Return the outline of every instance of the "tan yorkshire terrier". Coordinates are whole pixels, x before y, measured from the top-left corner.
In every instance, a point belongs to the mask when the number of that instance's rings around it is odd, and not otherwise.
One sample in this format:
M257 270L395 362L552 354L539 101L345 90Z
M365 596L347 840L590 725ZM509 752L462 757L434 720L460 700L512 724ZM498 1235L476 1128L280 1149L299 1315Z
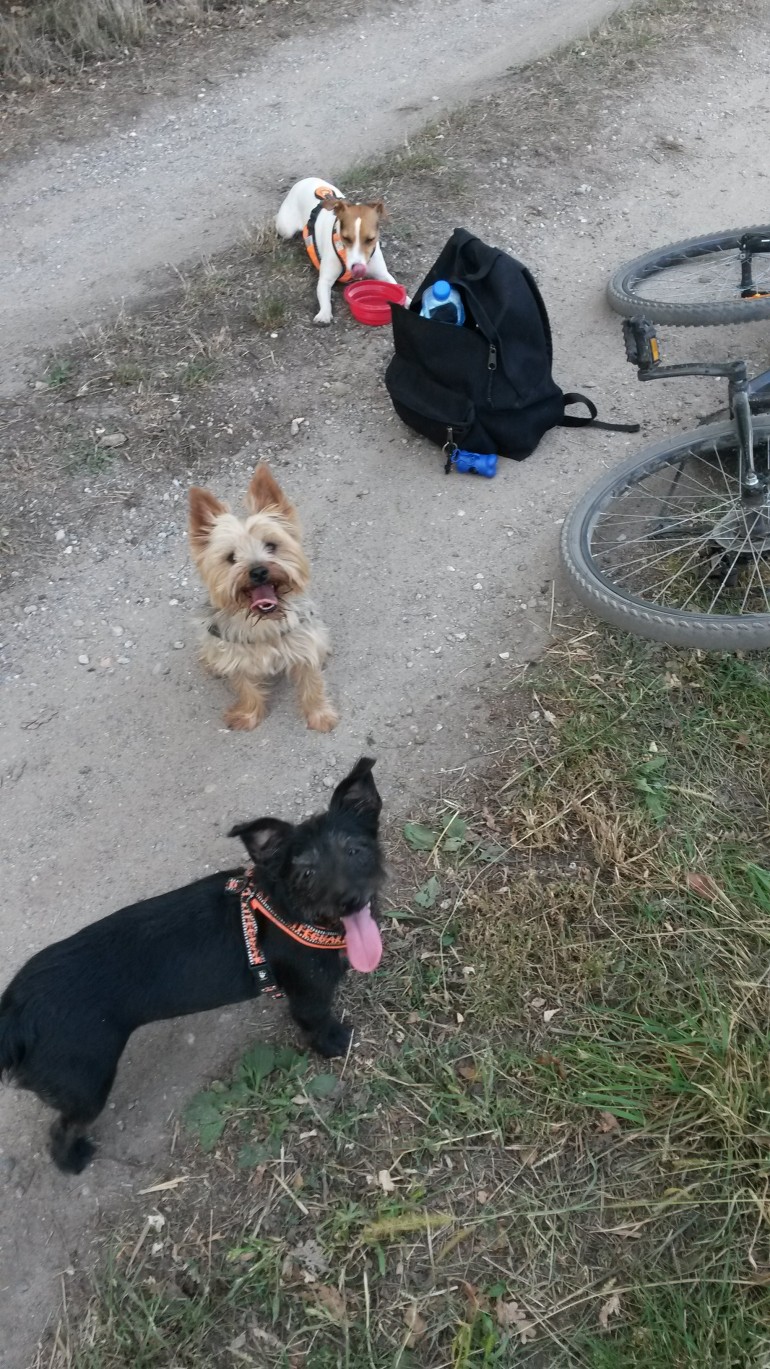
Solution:
M296 684L300 709L309 728L328 733L339 720L326 695L321 669L330 651L329 634L306 593L311 571L301 543L301 527L295 510L265 465L259 464L246 492L247 517L241 520L209 490L193 486L189 494L189 534L193 558L210 597L201 652L203 661L214 673L232 682L238 699L224 717L229 728L249 730L258 726L267 713L268 681L285 670Z

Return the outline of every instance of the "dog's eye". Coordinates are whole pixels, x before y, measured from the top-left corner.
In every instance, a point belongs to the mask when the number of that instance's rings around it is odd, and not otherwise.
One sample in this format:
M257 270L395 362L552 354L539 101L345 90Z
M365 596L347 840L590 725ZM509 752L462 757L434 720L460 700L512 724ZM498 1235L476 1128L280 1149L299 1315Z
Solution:
M356 859L360 854L360 849L352 846L347 849L347 855L349 859Z
M365 240L365 246L372 246L375 242L375 237L370 237Z
M270 554L275 554L277 550L277 544L274 542L265 542L265 550Z
M312 868L304 868L301 874L301 878L304 880L308 880L312 877L313 873Z
M236 559L235 552L230 552L225 558L226 562L230 564L234 564Z

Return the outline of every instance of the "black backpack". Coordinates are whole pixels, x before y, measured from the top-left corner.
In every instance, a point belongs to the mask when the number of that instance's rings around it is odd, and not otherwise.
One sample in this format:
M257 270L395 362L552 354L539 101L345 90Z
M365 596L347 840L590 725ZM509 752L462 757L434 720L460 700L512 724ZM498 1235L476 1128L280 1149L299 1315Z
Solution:
M395 353L386 370L385 383L397 413L406 424L439 445L459 446L476 453L501 455L520 460L531 454L546 431L556 425L585 426L589 424L621 431L638 431L638 425L619 425L597 422L597 409L591 400L579 394L565 394L553 380L551 330L545 305L530 271L503 251L490 247L464 229L456 229L417 291L408 309L392 304L392 323ZM465 307L465 326L455 326L419 315L425 289L441 278L458 288ZM589 409L589 416L566 416L565 407L580 402Z

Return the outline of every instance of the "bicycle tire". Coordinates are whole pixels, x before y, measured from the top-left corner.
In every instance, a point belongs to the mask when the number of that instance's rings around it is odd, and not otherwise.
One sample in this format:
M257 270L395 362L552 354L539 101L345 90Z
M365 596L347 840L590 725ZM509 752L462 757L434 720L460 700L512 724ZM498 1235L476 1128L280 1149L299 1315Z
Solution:
M561 559L571 586L579 599L601 620L637 636L675 646L713 651L764 650L770 647L770 614L714 615L651 606L613 585L596 569L590 552L589 535L602 503L615 491L627 484L629 475L641 475L646 467L651 472L666 465L666 459L735 438L733 426L729 421L670 437L638 452L594 482L573 508L565 521L561 538ZM770 416L754 420L755 440L770 442Z
M770 317L770 297L742 299L739 295L727 300L693 301L677 301L658 300L638 294L636 288L641 282L648 281L657 273L680 264L737 248L740 239L746 233L769 234L769 225L725 231L685 240L653 250L626 263L613 273L607 286L607 299L613 310L626 317L643 317L653 323L686 326L701 326L747 322Z

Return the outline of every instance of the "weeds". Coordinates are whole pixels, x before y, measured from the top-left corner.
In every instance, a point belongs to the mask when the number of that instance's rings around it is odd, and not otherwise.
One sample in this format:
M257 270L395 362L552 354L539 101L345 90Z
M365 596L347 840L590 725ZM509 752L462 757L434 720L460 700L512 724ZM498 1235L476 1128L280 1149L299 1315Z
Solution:
M45 383L52 389L56 389L66 384L72 377L75 369L72 361L66 358L60 359L54 358L45 370Z
M21 80L78 72L85 63L114 56L140 46L165 26L199 23L213 12L235 7L239 0L177 0L159 5L151 0L29 0L26 5L8 6L10 13L0 14L0 77Z

